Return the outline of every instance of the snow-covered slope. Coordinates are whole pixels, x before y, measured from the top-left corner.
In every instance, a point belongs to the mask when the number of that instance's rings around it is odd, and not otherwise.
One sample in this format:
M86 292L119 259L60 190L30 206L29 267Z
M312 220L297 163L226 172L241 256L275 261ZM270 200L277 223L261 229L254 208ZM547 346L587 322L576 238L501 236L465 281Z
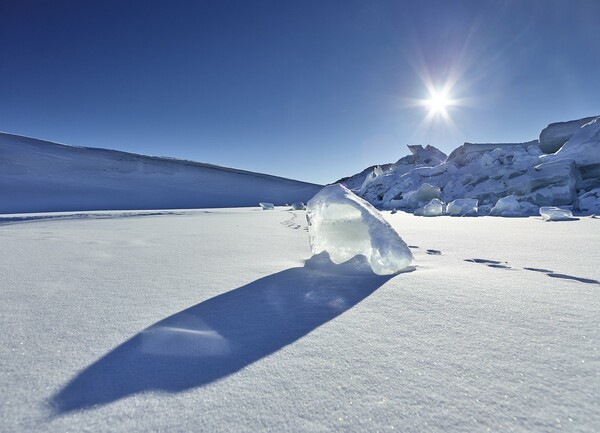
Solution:
M152 157L110 150L69 146L0 132L0 213L114 209L162 209L253 206L261 201L282 204L309 200L322 186L273 176L195 162L159 157Z
M427 166L413 163L402 165L397 164L385 170L374 171L358 193L374 205L389 209L396 208L414 211L427 205L427 200L436 199L447 203L454 200L468 198L478 200L479 214L488 214L500 200L510 197L514 205L510 212L510 216L536 214L540 206L564 206L576 212L587 214L600 212L600 156L600 118L595 118L576 129L572 129L584 121L568 122L571 134L561 148L552 154L544 154L538 140L522 143L488 143L480 144L466 143L452 152L444 162ZM434 196L421 199L417 193L423 185L427 185L428 190L438 191ZM500 211L497 215L509 215Z

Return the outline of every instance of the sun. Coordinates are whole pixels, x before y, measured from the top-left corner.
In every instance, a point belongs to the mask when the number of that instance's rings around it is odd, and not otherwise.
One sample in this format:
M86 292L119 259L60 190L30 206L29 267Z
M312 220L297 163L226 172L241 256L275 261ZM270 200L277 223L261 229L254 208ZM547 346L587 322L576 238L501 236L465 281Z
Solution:
M447 113L447 109L452 103L452 101L448 95L446 91L430 90L430 98L425 100L425 104L429 109L430 114L433 115L439 114L444 115Z

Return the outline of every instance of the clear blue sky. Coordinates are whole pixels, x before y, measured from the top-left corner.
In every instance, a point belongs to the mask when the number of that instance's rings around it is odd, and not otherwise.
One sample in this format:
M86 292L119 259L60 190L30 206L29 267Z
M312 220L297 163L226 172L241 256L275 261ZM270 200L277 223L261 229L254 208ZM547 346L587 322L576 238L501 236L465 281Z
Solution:
M432 144L447 152L465 142L504 142L533 140L547 123L600 114L600 0L431 1L321 0L230 1L226 0L170 1L56 0L50 1L4 0L0 4L0 130L70 144L184 158L321 183L330 182L376 163L393 162L407 153L405 144ZM449 81L455 84L448 96L462 103L448 108L452 125L439 115L424 123L428 110L412 102L428 97L427 80L439 88Z

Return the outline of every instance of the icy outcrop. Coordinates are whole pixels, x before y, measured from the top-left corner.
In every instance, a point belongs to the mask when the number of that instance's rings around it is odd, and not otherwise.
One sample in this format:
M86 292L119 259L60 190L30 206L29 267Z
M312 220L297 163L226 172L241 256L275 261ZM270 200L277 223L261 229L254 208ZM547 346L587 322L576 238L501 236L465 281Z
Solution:
M361 195L365 192L368 186L372 183L375 178L382 175L383 173L383 169L379 165L374 167L372 172L368 175L367 175L362 184L359 190L358 194Z
M338 180L333 183L340 183L349 189L355 191L360 189L366 178L372 174L374 170L377 166L371 166L358 173ZM379 165L384 173L394 164L389 163Z
M440 216L444 214L444 208L445 204L438 198L434 198L429 202L422 207L415 210L413 215L422 216Z
M564 122L552 123L542 130L539 137L540 147L544 153L551 154L556 152L584 125L595 119L595 117L588 117L586 118Z
M307 218L309 225L309 235L310 243L313 254L318 254L326 251L333 262L339 264L347 261L358 255L364 256L374 273L382 275L393 274L399 272L409 266L413 258L411 251L398 234L372 205L362 199L340 184L334 184L324 188L307 203Z
M476 216L478 212L478 200L466 198L467 199L458 199L454 200L447 204L446 214L454 216Z
M397 169L402 166L413 166L413 168L419 166L429 166L431 167L436 166L446 161L447 155L435 147L430 145L424 147L421 145L407 145L408 148L411 154L400 159L393 165L392 169Z
M567 209L563 209L558 207L542 207L538 210L543 219L547 221L561 221L574 219L571 211Z
M424 147L421 145L407 145L411 154L401 158L393 164L385 164L377 166L372 166L355 175L343 178L335 182L341 184L354 191L359 190L359 195L362 195L367 186L378 176L385 175L392 172L397 175L406 173L418 167L434 167L445 161L447 155L435 147L430 145ZM364 184L365 188L362 188Z
M587 214L600 214L600 188L596 188L584 194L579 197L578 204L579 210Z
M576 188L580 186L582 181L576 164L573 159L560 159L540 164L535 166L526 173L524 188L515 190L524 195L529 194L530 200L539 206L558 205L563 205L573 203L577 197Z
M427 183L422 183L417 190L407 192L401 200L395 200L392 204L396 207L404 207L413 209L423 207L427 203L434 199L439 199L441 196L441 191L439 187L431 185Z
M296 202L291 205L291 210L305 210L306 208L303 202Z
M389 210L394 209L422 213L426 204L435 198L447 203L460 199L472 199L478 201L477 214L484 215L490 212L500 199L514 195L520 204L512 213L520 212L524 215L536 213L539 206L567 206L586 213L596 208L596 195L588 196L582 201L585 194L600 187L600 117L593 117L551 128L541 135L544 139L553 138L567 141L554 154L544 154L537 140L521 143L487 143L479 144L467 143L454 150L442 163L440 157L427 156L426 160L433 165L424 165L427 148L413 146L409 147L414 154L403 158L379 175L372 178L359 195L375 206ZM498 209L494 212L510 214L512 211ZM428 191L436 191L433 195L427 196Z
M500 199L499 199L495 206L490 210L490 215L495 216L512 217L532 215L538 212L538 207L528 202L521 202L514 194Z
M553 155L548 156L549 159L554 160L570 159L574 161L580 173L586 188L600 186L600 117L596 117L578 129L564 145Z
M274 204L272 203L260 202L259 204L262 209L265 210L274 210Z

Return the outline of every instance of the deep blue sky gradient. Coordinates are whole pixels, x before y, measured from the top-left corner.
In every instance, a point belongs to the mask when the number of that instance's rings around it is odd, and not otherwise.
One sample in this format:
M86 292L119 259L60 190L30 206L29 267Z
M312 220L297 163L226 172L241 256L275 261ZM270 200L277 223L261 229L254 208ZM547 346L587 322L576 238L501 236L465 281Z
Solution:
M195 1L59 0L49 1L5 0L0 3L0 130L75 145L110 148L146 154L179 157L322 183L333 181L376 163L393 162L407 153L405 144L432 144L447 152L465 142L505 142L533 140L547 123L600 114L600 0L432 1L326 1L245 1L215 0ZM422 124L428 110L411 104L411 99L428 97L421 77L428 76L437 87L450 78L457 80L451 96L467 100L468 105L449 108L454 128L437 118L427 126Z

